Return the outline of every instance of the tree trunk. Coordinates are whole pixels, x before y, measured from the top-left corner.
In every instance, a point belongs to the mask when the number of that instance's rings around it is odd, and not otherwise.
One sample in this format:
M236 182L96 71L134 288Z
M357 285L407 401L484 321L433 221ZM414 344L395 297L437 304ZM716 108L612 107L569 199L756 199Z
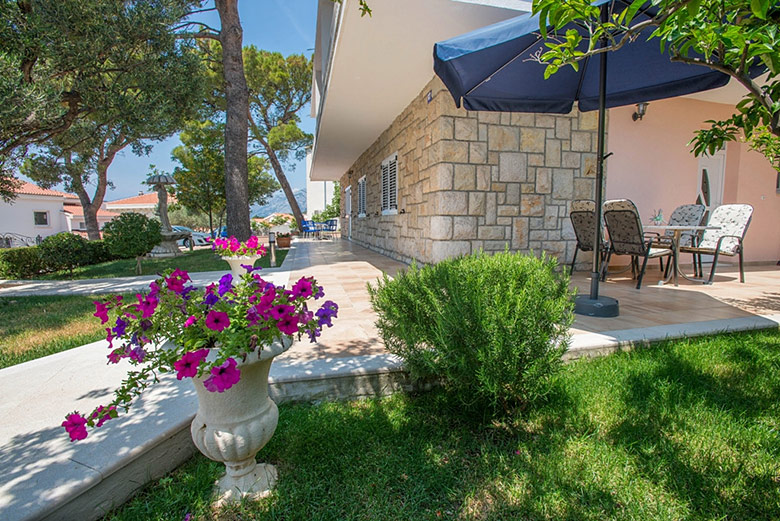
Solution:
M85 222L87 233L87 238L90 240L98 240L101 238L99 225L97 217L97 214L99 207L93 204L84 204L82 201L82 206Z
M249 109L248 92L244 70L242 52L242 31L237 6L238 0L215 0L221 22L220 39L222 50L226 100L225 161L226 204L228 233L243 241L251 235L249 206L247 150L248 128L247 114Z
M280 162L273 149L266 145L267 154L270 160L278 181L282 188L286 196L294 216L297 222L299 231L303 230L303 222L304 218L297 201L294 196L292 189L285 175Z

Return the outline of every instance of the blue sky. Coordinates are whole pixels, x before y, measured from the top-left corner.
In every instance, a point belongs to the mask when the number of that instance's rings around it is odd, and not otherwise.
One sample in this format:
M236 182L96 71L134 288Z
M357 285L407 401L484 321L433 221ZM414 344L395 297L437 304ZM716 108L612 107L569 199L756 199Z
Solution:
M316 12L317 0L240 0L239 11L243 29L244 45L252 44L261 49L281 52L285 55L294 54L312 55L315 38ZM107 192L105 200L110 201L138 194L139 191L147 191L147 186L143 184L151 164L164 171L171 172L176 164L171 159L171 151L181 142L174 136L166 140L155 144L151 155L139 157L133 154L129 147L117 156L110 167L108 173L109 181L114 184L114 189ZM293 188L305 188L305 161L300 161L293 169L289 166L285 172ZM314 119L309 117L308 105L300 113L302 121L301 128L310 133L314 132ZM213 27L219 28L219 19L217 13L207 13L197 18Z

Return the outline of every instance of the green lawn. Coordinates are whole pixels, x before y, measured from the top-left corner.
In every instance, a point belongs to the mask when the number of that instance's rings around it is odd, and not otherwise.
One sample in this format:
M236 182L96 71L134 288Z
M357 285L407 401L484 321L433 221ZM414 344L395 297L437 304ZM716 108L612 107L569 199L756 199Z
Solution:
M180 268L190 272L229 270L228 264L217 256L209 248L186 253L180 256L172 258L148 259L142 261L142 268L145 275L160 273L170 268ZM99 264L74 268L73 279L109 278L118 277L134 276L136 263L135 259L122 259ZM67 271L61 271L40 276L40 279L49 280L69 280L69 275ZM277 250L276 256L277 266L281 266L289 250ZM270 255L265 255L254 265L266 268L270 267Z
M270 498L213 513L208 505L211 487L223 467L200 456L151 486L106 520L177 520L192 512L193 519L332 520L680 520L780 520L780 333L776 330L665 343L565 366L546 402L525 417L501 424L467 418L450 406L440 390L415 397L403 395L350 403L282 406L277 433L258 457L279 466L279 485Z
M95 309L93 302L102 297L98 295L84 296L0 297L0 368L7 367L93 342L105 337L105 331L99 320L93 316Z

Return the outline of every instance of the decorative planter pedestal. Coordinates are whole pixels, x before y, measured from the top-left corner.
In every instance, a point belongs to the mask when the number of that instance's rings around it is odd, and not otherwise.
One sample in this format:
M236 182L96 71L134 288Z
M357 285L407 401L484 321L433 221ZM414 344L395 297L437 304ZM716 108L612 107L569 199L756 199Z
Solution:
M277 473L273 464L256 464L255 455L272 437L278 422L278 408L268 395L268 375L273 358L287 350L293 341L286 337L259 351L249 355L246 362L237 362L241 373L240 382L222 393L207 391L203 385L204 378L193 378L199 404L197 413L191 425L191 434L196 447L206 456L215 461L223 462L226 466L226 474L217 481L218 504L240 501L244 496L255 499L268 495L276 483Z
M235 280L247 272L245 269L240 266L243 265L253 265L260 256L252 255L253 256L230 257L224 256L220 257L227 262L230 266L231 272Z

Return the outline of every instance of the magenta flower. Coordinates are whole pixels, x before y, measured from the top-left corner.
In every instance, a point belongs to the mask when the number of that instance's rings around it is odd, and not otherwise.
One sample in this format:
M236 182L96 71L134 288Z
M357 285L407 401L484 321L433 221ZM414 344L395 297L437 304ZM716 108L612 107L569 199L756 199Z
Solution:
M109 363L115 364L119 362L123 357L125 352L125 348L119 348L114 350L107 356Z
M270 309L270 313L273 318L278 320L292 313L296 309L292 306L282 304L274 306Z
M313 295L312 282L310 278L303 277L292 287L292 296L296 298L300 297L307 298L311 297Z
M139 304L135 306L137 311L141 312L142 316L141 318L147 318L152 316L159 302L157 298L150 295L144 298L141 294L136 294L137 298L139 302Z
M108 320L108 309L109 309L107 305L99 301L94 301L95 306L97 311L92 315L101 319L101 324L105 324Z
M177 379L180 380L185 377L191 377L196 376L199 365L208 356L208 349L201 349L199 350L185 353L181 359L174 363L174 368L177 372Z
M101 405L90 415L90 420L99 419L95 426L98 428L102 426L105 422L111 419L116 416L116 407L112 406L107 408Z
M241 245L240 246L240 241L234 237L231 237L230 240L228 247L230 251L234 253L238 251Z
M283 333L290 335L298 332L298 325L299 317L296 315L285 315L277 324L277 328Z
M250 249L256 249L258 245L258 237L256 236L250 236L248 240L246 242L246 247Z
M66 420L61 424L69 435L71 442L84 439L87 437L86 425L87 421L82 415L74 412L66 416Z
M211 376L203 382L205 388L211 392L223 392L231 387L240 380L240 371L237 367L236 361L232 358L228 358L224 363L211 369Z
M230 320L227 313L211 310L208 314L206 318L206 326L212 330L221 332L230 325Z
M186 328L191 326L197 322L198 318L193 315L189 317L188 318L185 322L184 327Z

